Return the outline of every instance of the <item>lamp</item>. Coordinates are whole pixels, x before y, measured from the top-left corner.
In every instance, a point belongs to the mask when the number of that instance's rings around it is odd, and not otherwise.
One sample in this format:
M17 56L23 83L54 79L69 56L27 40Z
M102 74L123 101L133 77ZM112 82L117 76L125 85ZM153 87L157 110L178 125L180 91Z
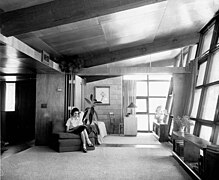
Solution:
M135 115L135 110L134 109L138 107L132 102L131 102L127 108L131 109L132 114L131 112L131 114Z

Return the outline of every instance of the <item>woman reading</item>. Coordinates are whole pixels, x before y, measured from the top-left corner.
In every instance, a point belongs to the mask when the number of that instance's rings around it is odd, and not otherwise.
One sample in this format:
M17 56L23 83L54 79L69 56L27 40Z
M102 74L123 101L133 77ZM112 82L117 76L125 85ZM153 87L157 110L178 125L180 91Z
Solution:
M66 132L77 134L81 136L81 139L83 144L82 149L82 150L85 154L87 151L86 145L88 144L89 147L94 146L90 140L88 136L87 129L86 131L86 126L84 125L83 124L82 120L79 115L79 109L77 108L73 108L71 111L71 117L67 120L66 125Z

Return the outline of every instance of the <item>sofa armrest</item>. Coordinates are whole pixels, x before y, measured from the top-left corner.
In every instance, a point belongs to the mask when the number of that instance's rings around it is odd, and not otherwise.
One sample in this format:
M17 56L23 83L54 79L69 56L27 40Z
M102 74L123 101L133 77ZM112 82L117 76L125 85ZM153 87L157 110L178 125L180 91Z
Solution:
M61 132L65 132L66 130L65 125L63 120L55 120L57 121L53 121L52 124L52 133L55 134Z

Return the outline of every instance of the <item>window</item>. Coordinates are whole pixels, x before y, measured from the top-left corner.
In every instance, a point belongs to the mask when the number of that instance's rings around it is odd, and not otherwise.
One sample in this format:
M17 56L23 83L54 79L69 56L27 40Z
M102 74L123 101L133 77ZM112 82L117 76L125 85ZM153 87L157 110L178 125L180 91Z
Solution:
M136 89L137 93L136 91L137 96L147 96L147 85L146 81L138 81L136 85L137 88Z
M204 99L203 106L203 110L201 118L207 120L213 121L214 119L216 108L217 103L218 99L219 91L219 84L217 85L211 86L206 89L206 97Z
M188 132L191 134L193 134L195 125L195 121L190 120L191 122L191 124L190 124Z
M207 62L205 62L201 64L199 68L199 70L197 82L197 86L204 84L203 83L205 72Z
M167 98L149 98L149 113L155 113L156 109L158 106L162 106L162 109L165 109L166 99Z
M146 98L142 98L141 100L141 98L137 98L136 101L136 107L137 105L136 112L138 113L142 113L145 112L143 113L147 112L147 99Z
M216 21L211 21L212 23L208 25L201 30L201 36L199 50L198 61L199 67L195 90L193 105L191 115L191 119L195 122L195 126L190 128L189 132L194 134L208 141L219 144L218 136L219 122L219 111L216 110L219 108L219 65L219 50L218 45L219 29L218 27L219 23L219 19L215 17ZM212 131L213 127L217 130Z
M219 81L219 59L218 61L219 57L219 51L217 51L213 53L212 60L211 59L212 63L211 66L209 70L209 78L208 83L215 82L215 81Z
M167 96L168 94L168 93L170 82L164 82L158 81L160 82L149 82L149 96Z
M201 89L197 89L196 91L195 89L194 99L193 106L191 114L191 117L196 117L197 116L197 112L200 98L201 93Z
M172 75L165 75L161 74L163 75L147 75L147 79L146 77L145 80L138 80L136 83L136 104L137 106L136 111L136 115L138 119L138 131L151 131L154 119L154 115L157 107L162 105L162 109L165 109L170 83Z
M202 54L209 50L211 42L213 32L214 28L214 25L211 27L210 28L203 36L203 42L201 50L201 54Z
M189 56L188 60L190 61L195 59L195 57L197 49L197 45L192 45L194 46L190 46Z
M5 111L15 111L15 83L6 83L6 91L5 106Z
M201 129L199 137L204 139L208 141L210 141L211 131L212 133L212 128L207 126L201 126Z

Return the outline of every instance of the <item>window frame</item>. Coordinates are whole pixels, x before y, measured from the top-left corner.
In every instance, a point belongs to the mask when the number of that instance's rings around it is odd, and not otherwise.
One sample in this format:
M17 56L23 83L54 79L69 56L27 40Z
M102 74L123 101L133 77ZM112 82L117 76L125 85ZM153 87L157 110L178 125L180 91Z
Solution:
M219 94L216 104L214 117L212 121L206 119L200 118L202 117L203 109L208 88L219 84L219 81L212 82L208 83L210 73L210 69L213 61L213 54L217 51L219 51L219 15L216 19L215 17L200 31L201 35L199 45L197 49L197 53L196 58L198 58L198 68L203 63L207 61L206 67L204 75L203 84L201 85L195 86L195 89L201 89L201 93L197 108L197 112L196 117L192 118L191 119L195 121L195 125L193 134L197 136L200 136L201 128L203 126L207 126L212 128L210 139L210 142L215 143L217 142L218 132L216 129L219 129L219 109L218 111L219 105ZM207 51L202 53L203 43L205 35L212 26L214 26L213 33L211 38L210 47ZM198 78L198 74L196 80L196 82Z

